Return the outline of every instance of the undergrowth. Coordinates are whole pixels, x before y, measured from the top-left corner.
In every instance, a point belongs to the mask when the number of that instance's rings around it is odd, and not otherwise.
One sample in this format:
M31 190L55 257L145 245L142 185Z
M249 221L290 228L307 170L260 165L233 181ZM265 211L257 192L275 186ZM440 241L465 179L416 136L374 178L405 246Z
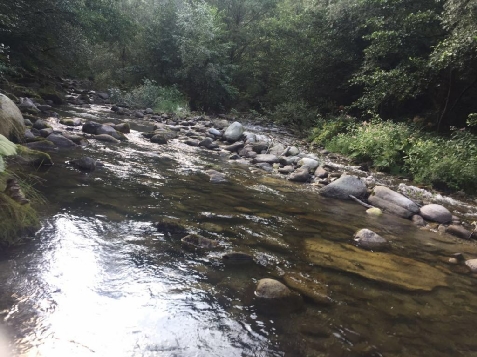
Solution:
M477 193L477 136L467 131L455 129L449 137L445 137L434 134L425 133L409 124L386 121L376 118L368 122L353 122L347 121L342 118L335 118L321 122L312 132L310 139L314 142L324 146L330 151L345 154L358 163L367 162L377 169L394 174L404 174L414 179L417 183L431 184L436 187L457 190L464 190L470 193Z
M154 81L145 79L141 85L129 91L122 91L118 88L111 88L109 91L112 102L123 103L133 108L150 108L157 112L174 113L189 111L187 98L174 86L170 87L164 87L160 86Z

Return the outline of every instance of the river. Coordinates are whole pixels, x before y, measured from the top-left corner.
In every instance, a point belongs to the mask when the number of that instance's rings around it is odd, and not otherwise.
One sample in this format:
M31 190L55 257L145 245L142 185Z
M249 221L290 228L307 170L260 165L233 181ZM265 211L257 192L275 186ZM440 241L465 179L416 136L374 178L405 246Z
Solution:
M371 217L356 203L322 198L313 186L293 183L228 159L228 155L188 146L174 139L167 145L152 144L141 136L141 132L152 130L152 123L131 119L132 130L126 143L114 144L92 140L85 149L63 150L51 155L56 165L36 173L43 183L37 187L48 201L41 210L43 227L33 239L0 255L0 323L3 317L3 333L13 357L134 356L188 357L200 356L477 356L477 341L474 328L477 315L477 279L446 264L445 260L454 253L463 252L469 257L477 256L477 249L474 243L418 229L409 221L391 216ZM391 241L393 254L415 260L437 269L445 275L445 285L427 291L411 291L328 266L313 264L308 251L310 242L325 242L338 245L351 244L353 233L360 228L371 228ZM326 285L331 303L323 306L305 298L303 308L295 312L270 314L257 308L253 291L260 278L280 279L287 273L299 273ZM165 220L179 223L190 231L220 241L217 249L201 254L184 250L177 235L158 230L154 223ZM120 122L104 106L93 106L90 110L70 107L61 112L63 116L91 115L99 122ZM105 164L92 173L79 172L67 162L84 154ZM228 251L247 252L255 258L253 264L227 264L220 257ZM212 183L204 172L207 168L225 172L227 183Z

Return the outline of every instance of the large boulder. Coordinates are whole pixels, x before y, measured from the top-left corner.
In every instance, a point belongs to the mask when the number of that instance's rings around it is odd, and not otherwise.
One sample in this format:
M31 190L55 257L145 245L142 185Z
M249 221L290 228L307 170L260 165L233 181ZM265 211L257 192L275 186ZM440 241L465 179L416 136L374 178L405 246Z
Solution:
M419 212L419 208L416 203L401 194L394 191L384 186L376 186L368 199L369 203L386 211L404 218L411 218L415 214Z
M16 140L20 139L23 135L25 128L23 117L19 109L12 100L11 100L6 96L0 93L0 133L9 139Z
M452 215L450 211L441 205L435 204L424 205L420 210L420 214L424 219L444 224L452 221Z
M367 188L365 184L358 177L350 175L342 175L340 178L334 181L320 190L320 194L326 197L332 198L343 199L350 199L349 196L350 195L360 198L364 197L367 193Z
M238 140L242 135L244 133L244 129L242 124L238 122L234 122L230 126L229 125L225 131L224 136L225 139L230 142L234 142Z

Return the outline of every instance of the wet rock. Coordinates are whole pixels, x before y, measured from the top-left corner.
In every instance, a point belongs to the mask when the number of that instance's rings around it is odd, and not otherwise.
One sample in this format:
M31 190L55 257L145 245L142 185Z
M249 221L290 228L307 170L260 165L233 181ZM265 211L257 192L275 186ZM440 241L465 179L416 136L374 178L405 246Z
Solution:
M383 250L389 248L389 244L386 239L382 237L374 232L368 229L362 229L355 233L354 238L356 245L364 249L376 251Z
M40 111L36 106L34 102L29 98L24 97L20 97L20 103L18 104L18 108L19 108L21 112L27 113L36 114L40 113Z
M294 146L290 146L286 148L282 155L283 156L295 156L299 154L300 152L298 148Z
M17 154L21 159L21 163L27 164L35 167L46 166L50 166L54 164L50 156L46 153L41 151L33 150L25 146L17 146Z
M84 123L82 127L82 131L85 133L92 134L97 134L97 129L101 127L103 125L98 123L91 121L88 122Z
M48 136L47 139L48 140L54 143L56 146L61 147L67 148L68 147L76 147L77 145L72 141L68 139L62 135L53 133Z
M44 128L46 129L41 129L40 131L40 135L45 138L46 138L51 134L53 133L53 129L51 128Z
M235 122L228 126L223 135L226 140L230 142L234 142L238 140L242 135L244 131L243 125L237 122Z
M241 252L230 252L223 255L222 256L223 261L229 263L254 263L253 256L247 253Z
M102 125L96 129L96 134L98 135L103 134L107 134L119 140L127 140L124 134L118 132L116 129L109 125Z
M286 166L293 165L297 164L298 162L301 158L297 156L283 157L283 156L279 158L279 162L282 166Z
M152 143L161 144L167 144L168 141L177 138L178 134L176 132L172 131L165 129L167 130L156 130L150 140Z
M366 196L367 192L367 187L358 177L349 175L342 175L340 178L334 181L320 190L320 194L326 197L332 198L345 199L345 200L350 199L348 195L352 195L358 198L362 198Z
M302 168L298 168L296 171L292 172L288 178L289 181L300 182L305 182L309 181L310 177L311 177L309 171L308 167L300 167Z
M198 140L188 139L184 141L185 144L189 146L197 147L199 146L199 142Z
M376 207L374 207L366 210L366 212L368 215L375 216L377 217L382 215L382 210Z
M96 168L96 160L93 159L89 157L81 157L81 158L70 161L73 165L81 170L88 171L94 171Z
M38 130L46 129L51 127L44 121L40 119L37 119L33 125L33 129L34 128Z
M259 280L258 284L255 291L256 300L255 304L260 312L267 314L277 315L280 314L293 312L302 308L303 302L300 295L292 292L287 286L276 280L267 278Z
M252 144L252 150L258 154L260 154L267 151L269 147L269 144L266 142L256 142Z
M243 145L245 145L243 141L238 141L228 146L225 146L224 149L231 152L237 152L245 146Z
M400 217L408 219L414 214L412 212L400 206L396 205L393 203L380 198L376 196L370 195L368 198L369 203L373 205L374 206L378 207L387 212Z
M422 216L416 214L412 216L412 221L415 225L419 227L423 227L426 226L426 223L422 217Z
M72 141L76 144L78 145L85 146L89 143L88 142L83 136L72 134L67 133L63 133L63 136Z
M253 163L270 163L268 164L278 163L279 161L278 157L276 155L268 154L259 154L253 159Z
M209 176L210 180L210 182L215 183L220 183L228 181L226 179L226 178L225 174L222 173L211 169L204 172Z
M207 132L215 137L222 137L223 133L224 132L218 131L220 130L213 128L211 128L207 130Z
M298 165L302 167L307 167L309 171L309 172L313 172L316 170L320 163L316 160L311 158L303 158L298 161Z
M42 141L37 141L28 143L24 145L33 150L39 151L54 152L58 151L58 149L56 145L52 142L47 140L40 140Z
M419 213L419 207L411 200L401 194L394 191L384 186L376 186L373 191L368 200L371 204L385 210L389 212L405 218L410 218L414 214ZM399 209L399 207L403 209ZM404 209L405 211L401 210Z
M284 166L286 167L279 168L278 171L279 173L284 174L289 174L293 172L295 170L293 166Z
M313 301L318 304L327 305L331 304L332 300L329 296L328 289L327 285L317 280L306 277L300 273L288 273L283 276L285 282L288 287L299 292Z
M82 122L80 118L62 118L59 123L67 126L81 126L82 124Z
M276 156L280 156L285 150L285 146L280 143L274 145L270 148L269 153Z
M447 223L452 221L452 215L450 211L441 205L435 204L430 204L422 207L421 206L420 213L424 219L440 223Z
M195 234L191 234L181 239L182 245L185 249L196 251L205 250L207 250L215 248L218 246L218 242L214 240L206 238L202 236Z
M119 123L121 124L114 125L114 129L119 132L125 134L130 133L130 124L128 123Z
M110 135L106 134L101 134L97 135L93 135L93 138L97 140L107 142L120 144L120 140L116 139Z
M168 218L165 218L160 221L158 221L155 225L158 231L158 232L174 234L186 234L187 232L186 228L178 221L175 221Z
M461 225L456 225L452 224L446 228L446 232L457 237L465 239L470 239L472 232L471 232L466 229Z
M205 147L206 148L210 150L212 150L218 148L218 146L214 141L212 138L207 137L201 141L200 140L199 146Z
M261 168L260 169L270 173L273 172L273 166L268 163L258 163L254 165L256 166L255 167Z
M140 111L136 111L134 114L135 117L140 119L144 118L145 114L144 116L144 113Z
M469 259L471 260L467 260L465 263L470 269L472 273L477 273L477 259Z
M318 166L320 167L317 167L314 173L315 177L322 179L327 178L329 174L328 171L323 168L323 166Z
M440 270L429 265L412 259L388 253L366 251L351 245L347 245L320 239L307 239L305 242L305 247L308 252L308 260L312 263L325 267L343 271L361 276L368 279L395 286L405 290L414 291L430 291L439 286L447 286L446 278L446 274Z

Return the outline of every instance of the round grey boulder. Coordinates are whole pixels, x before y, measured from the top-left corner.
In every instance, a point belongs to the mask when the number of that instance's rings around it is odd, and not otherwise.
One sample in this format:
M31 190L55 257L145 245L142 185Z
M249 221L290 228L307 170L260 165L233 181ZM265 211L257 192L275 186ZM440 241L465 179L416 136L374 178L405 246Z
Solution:
M365 184L358 177L350 175L342 175L340 178L334 181L320 190L320 194L325 197L349 200L349 195L352 195L358 198L364 197L367 193L367 188Z
M232 142L238 141L244 132L244 128L242 124L238 122L234 122L225 130L224 137L227 141Z
M424 205L420 210L420 214L424 219L444 224L452 221L452 215L450 211L441 205L435 204Z
M292 293L290 289L279 281L272 279L267 278L259 280L258 284L255 291L255 295L259 298L264 299L277 299L288 298Z
M0 93L0 134L1 134L8 138L19 138L24 131L25 127L24 121L21 112L14 102L4 95Z
M383 250L389 247L389 243L384 238L372 231L368 229L362 229L355 233L354 238L356 245L364 249L371 250Z

